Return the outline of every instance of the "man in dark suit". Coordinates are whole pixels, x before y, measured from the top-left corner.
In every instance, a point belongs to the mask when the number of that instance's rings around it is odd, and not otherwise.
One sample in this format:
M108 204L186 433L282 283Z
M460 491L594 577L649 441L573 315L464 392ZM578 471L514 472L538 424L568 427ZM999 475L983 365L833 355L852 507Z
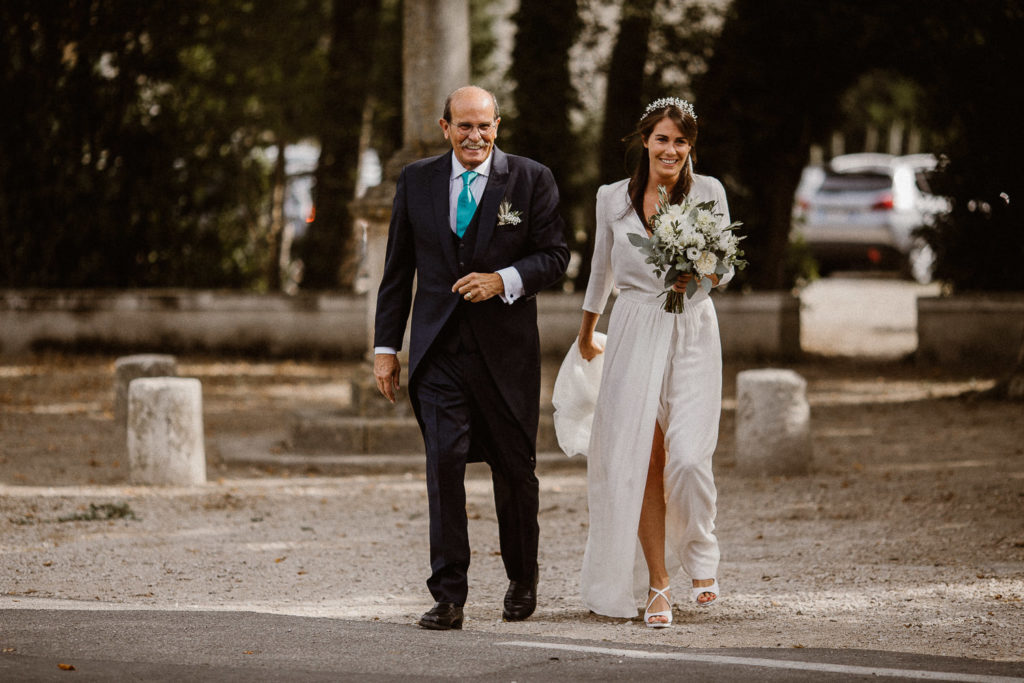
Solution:
M374 374L381 393L394 403L401 368L396 353L401 346L411 305L412 319L409 359L409 394L424 438L429 505L431 575L426 583L437 604L418 621L428 629L461 629L470 558L465 501L464 473L467 462L486 461L491 468L502 558L510 583L502 606L505 620L527 619L535 609L538 572L538 482L535 471L540 382L540 363L535 294L560 279L569 260L552 172L537 162L501 152L494 144L500 119L495 97L487 91L470 85L450 94L439 124L453 152L409 164L399 176L392 212L385 265L376 308Z

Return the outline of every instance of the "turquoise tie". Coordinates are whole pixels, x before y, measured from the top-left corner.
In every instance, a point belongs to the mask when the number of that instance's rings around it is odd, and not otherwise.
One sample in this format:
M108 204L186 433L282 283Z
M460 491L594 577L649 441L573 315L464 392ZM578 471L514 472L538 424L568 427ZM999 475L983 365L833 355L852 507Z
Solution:
M473 171L466 171L461 176L463 180L463 188L459 196L457 204L456 225L456 233L459 238L463 237L476 209L476 202L470 189L470 185L479 174Z

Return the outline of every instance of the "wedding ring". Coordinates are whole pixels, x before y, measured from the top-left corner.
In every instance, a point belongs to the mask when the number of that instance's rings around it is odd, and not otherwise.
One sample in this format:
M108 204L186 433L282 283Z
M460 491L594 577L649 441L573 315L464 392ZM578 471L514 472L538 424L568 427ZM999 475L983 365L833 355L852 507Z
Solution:
M468 301L472 300L473 296L474 295L470 292L467 292L464 298Z

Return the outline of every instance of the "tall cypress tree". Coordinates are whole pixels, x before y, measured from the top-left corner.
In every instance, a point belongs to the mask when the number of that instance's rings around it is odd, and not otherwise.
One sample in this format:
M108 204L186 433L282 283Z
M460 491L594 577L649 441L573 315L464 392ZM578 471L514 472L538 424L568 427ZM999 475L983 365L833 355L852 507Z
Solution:
M562 212L566 220L567 237L571 244L573 233L571 216L578 194L575 190L577 166L579 156L570 126L569 111L578 101L571 81L569 67L569 51L575 42L581 27L577 0L522 0L513 19L517 27L510 74L515 83L514 95L516 114L513 121L506 119L502 127L508 151L535 159L549 167L553 173L562 197Z
M649 52L649 40L656 0L635 0L623 3L619 23L619 30L610 58L598 156L598 173L588 187L582 191L583 222L586 227L585 243L579 245L582 256L580 266L575 278L576 289L581 291L585 289L589 280L593 248L596 195L598 186L619 180L627 175L623 138L632 131L646 98L644 85L645 68Z
M354 252L353 218L348 206L354 197L356 187L363 115L373 66L373 55L380 18L381 0L366 0L356 3L345 0L333 0L331 45L328 56L328 73L324 89L324 106L325 118L320 135L321 153L316 175L315 194L315 218L310 224L300 250L304 264L303 288L312 289L350 289L354 281L356 268L353 260L345 258Z
M656 0L636 0L624 3L619 25L619 31L612 53L608 73L608 78L600 147L599 183L604 184L618 180L625 176L622 138L630 133L637 121L646 98L643 86L645 66L649 51L649 39L653 12Z

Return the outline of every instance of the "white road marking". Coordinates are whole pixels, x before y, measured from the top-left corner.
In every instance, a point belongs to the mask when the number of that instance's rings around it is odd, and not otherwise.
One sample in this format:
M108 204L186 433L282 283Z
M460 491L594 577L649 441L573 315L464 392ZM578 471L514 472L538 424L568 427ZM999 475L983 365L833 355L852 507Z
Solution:
M775 659L675 652L660 652L523 641L506 641L497 645L575 652L638 659L659 659L795 670L868 676L881 676L921 680L952 681L967 683L1023 683L1024 678L993 675L969 674L962 673L874 667L822 663Z

